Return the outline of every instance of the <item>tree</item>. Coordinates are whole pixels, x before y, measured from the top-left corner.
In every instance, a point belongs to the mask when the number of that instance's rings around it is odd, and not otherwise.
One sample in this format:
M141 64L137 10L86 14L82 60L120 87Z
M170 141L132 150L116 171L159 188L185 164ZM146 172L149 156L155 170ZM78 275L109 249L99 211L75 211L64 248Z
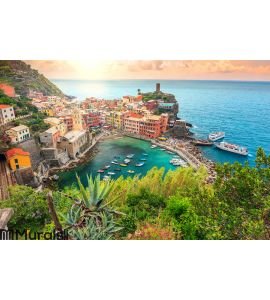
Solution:
M14 214L8 224L9 229L18 230L22 230L27 229L35 231L42 230L46 223L50 221L50 217L46 201L46 192L41 192L37 193L35 190L30 187L25 186L15 185L10 188L10 198L4 201L0 201L0 207L2 208L9 207L14 209Z

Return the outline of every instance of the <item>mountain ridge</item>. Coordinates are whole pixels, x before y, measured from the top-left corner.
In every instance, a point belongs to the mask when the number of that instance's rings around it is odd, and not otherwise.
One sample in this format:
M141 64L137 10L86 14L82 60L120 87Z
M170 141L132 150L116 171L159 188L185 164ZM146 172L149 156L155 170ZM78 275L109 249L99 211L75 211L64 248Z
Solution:
M34 90L34 91L43 93L45 96L49 96L56 95L54 96L64 97L64 94L58 87L42 74L37 71L39 70L32 69L30 65L20 60L0 60L0 83L6 83L12 85L15 89L16 93L23 96L27 96L30 90Z

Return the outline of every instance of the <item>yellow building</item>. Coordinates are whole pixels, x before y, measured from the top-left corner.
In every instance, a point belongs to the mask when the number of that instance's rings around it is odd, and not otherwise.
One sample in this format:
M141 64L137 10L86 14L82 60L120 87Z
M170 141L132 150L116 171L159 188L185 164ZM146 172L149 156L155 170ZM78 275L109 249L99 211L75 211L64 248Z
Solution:
M10 167L13 171L20 169L26 168L30 168L31 166L30 152L26 152L19 148L14 148L9 150L5 153L7 160Z
M57 131L58 129L60 133L60 136L64 136L67 132L68 131L67 129L67 125L63 122L64 121L60 119L55 117L49 117L44 119L44 123L48 124L53 127L56 127Z
M54 116L54 112L52 108L45 108L43 111L47 116L52 117Z

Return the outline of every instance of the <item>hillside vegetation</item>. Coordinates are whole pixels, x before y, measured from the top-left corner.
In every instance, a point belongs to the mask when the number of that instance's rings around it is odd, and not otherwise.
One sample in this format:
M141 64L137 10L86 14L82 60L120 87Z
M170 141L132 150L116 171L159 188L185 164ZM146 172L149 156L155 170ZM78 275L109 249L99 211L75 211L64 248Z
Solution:
M266 156L262 149L258 149L255 167L238 164L225 164L217 166L217 180L213 185L205 184L206 170L202 168L196 172L190 168L182 168L164 173L164 169L153 168L143 177L126 178L121 177L114 181L104 182L98 176L94 179L89 176L87 188L83 186L78 177L78 185L66 188L63 192L58 190L53 192L54 205L62 227L68 229L70 239L148 239L152 240L169 239L224 239L229 240L270 239L270 156ZM0 202L0 207L13 207L15 212L9 224L10 229L52 230L54 226L46 204L47 190L37 193L32 188L23 186L16 186L11 188L11 196L9 200Z
M28 65L24 62L19 60L0 60L0 82L4 82L14 86L16 93L25 97L28 93L29 89L36 90L34 91L41 92L45 95L54 95L62 97L64 96L63 92L55 85L47 79L44 75L40 74L37 70L32 69L30 65Z

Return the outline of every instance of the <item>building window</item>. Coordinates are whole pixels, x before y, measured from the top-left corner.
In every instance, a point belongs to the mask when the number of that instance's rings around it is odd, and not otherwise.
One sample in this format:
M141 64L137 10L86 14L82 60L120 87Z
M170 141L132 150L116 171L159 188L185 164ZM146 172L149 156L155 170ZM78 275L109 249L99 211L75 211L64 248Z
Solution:
M17 165L18 163L18 159L16 159L14 160Z

